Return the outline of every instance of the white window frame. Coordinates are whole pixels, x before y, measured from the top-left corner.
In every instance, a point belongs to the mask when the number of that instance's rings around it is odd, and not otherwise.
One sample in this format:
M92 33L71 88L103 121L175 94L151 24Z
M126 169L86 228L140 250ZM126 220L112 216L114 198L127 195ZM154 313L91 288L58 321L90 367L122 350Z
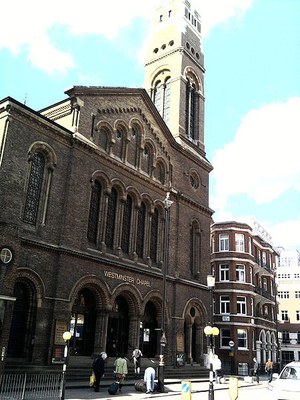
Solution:
M226 328L221 328L220 331L220 347L223 348L227 348L231 347L229 345L230 340L232 340L231 337L230 329ZM226 335L224 335L224 332L226 332ZM229 333L229 337L228 335Z
M245 252L245 235L240 233L235 233L235 251L238 252Z
M245 329L238 328L237 331L237 338L238 344L237 342L238 348L239 349L248 349L248 341L247 330ZM240 346L240 341L243 341L244 343L244 345Z
M237 296L237 315L247 315L247 308L246 297L241 296Z
M289 291L279 291L278 294L278 298L285 299L289 299L290 295L289 297Z
M237 264L236 267L236 281L241 282L246 282L246 278L245 265L241 264Z
M263 251L262 254L262 265L265 269L267 266L267 255L265 251Z
M220 314L230 314L230 296L226 295L221 295L220 298Z
M219 281L222 282L229 282L230 279L229 266L228 264L220 264L219 269Z
M219 237L219 250L220 252L224 252L229 251L229 234L220 234Z
M288 311L289 310L281 310L281 320L283 321L287 321L289 320Z
M250 236L248 239L248 248L249 246L248 252L251 256L252 254L252 240Z

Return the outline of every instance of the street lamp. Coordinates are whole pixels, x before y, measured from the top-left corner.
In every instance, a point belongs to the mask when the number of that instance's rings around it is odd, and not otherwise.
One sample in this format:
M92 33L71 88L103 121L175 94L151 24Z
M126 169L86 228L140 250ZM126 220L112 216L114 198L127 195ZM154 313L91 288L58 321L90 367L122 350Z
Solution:
M210 367L209 380L209 384L208 399L210 400L214 400L214 394L213 373L213 364L214 344L214 337L219 335L219 330L217 327L207 326L204 328L204 332L206 336L209 336L209 357Z
M71 338L71 334L69 331L65 331L63 334L63 338L65 342L64 353L64 361L62 375L61 395L61 400L64 400L65 396L65 379L67 364L68 351L69 341Z
M207 278L207 286L210 291L210 300L209 321L210 325L209 325L204 328L204 332L206 336L209 336L209 361L210 365L209 382L209 386L208 399L210 400L214 400L214 395L213 372L213 364L214 342L214 337L218 335L219 335L219 330L217 327L213 327L213 291L215 284L215 277L212 275L208 275Z
M167 343L165 332L165 314L166 292L166 279L168 260L168 244L169 222L169 210L173 202L170 199L170 192L167 192L166 197L163 202L164 204L165 216L164 235L163 258L163 285L162 302L161 325L160 351L159 359L158 372L158 392L164 393L164 349Z

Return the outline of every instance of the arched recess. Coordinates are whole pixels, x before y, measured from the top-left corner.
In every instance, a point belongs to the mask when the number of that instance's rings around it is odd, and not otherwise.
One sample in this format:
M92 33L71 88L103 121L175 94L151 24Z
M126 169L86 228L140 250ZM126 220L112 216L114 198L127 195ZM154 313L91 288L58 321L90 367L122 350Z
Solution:
M126 284L121 284L115 290L111 298L111 306L108 321L107 338L106 351L108 356L115 357L121 354L130 354L136 346L139 333L139 321L138 317L141 313L140 306L139 306L141 297L139 292L134 288Z
M147 175L152 176L152 172L154 167L155 153L155 147L151 141L147 140L142 144L143 150L141 156L141 170L145 172Z
M26 187L26 193L23 211L23 221L28 224L33 225L40 224L45 225L53 173L56 166L57 160L56 155L51 146L44 142L38 141L31 144L28 153L28 169Z
M201 230L199 221L195 220L193 220L190 225L190 264L191 276L196 279L199 279L200 274L201 262Z
M185 357L187 362L191 363L195 362L200 363L202 359L203 355L203 346L204 340L203 335L203 331L205 324L205 315L204 308L202 304L198 299L191 299L187 304L184 311L184 341Z
M171 89L171 74L170 69L166 67L162 67L159 71L157 71L155 75L151 85L151 98L157 109L166 123L170 122L169 121L170 113Z
M126 124L122 121L121 120L117 120L114 125L115 129L114 130L114 143L112 151L115 156L124 161L126 156L127 149L128 135L128 128Z
M109 292L106 285L100 280L95 277L91 276L83 279L74 286L71 293L70 304L71 302L70 319L70 331L72 335L70 342L70 355L83 356L91 356L94 351L96 329L97 323L97 319L99 312L103 311L108 309L107 300L109 296Z
M95 144L96 144L105 151L105 152L110 153L111 147L114 142L113 135L113 129L111 125L105 121L100 121L97 125L97 129L98 133L97 137L95 139Z
M130 130L128 139L127 158L127 162L134 166L134 167L139 168L140 164L140 158L141 144L142 138L144 135L144 130L142 125L139 120L135 119L132 119L129 124L129 128Z
M154 170L154 178L158 180L160 183L165 184L166 182L167 167L165 162L163 159L159 158L158 157Z
M199 123L200 101L199 96L202 88L201 83L196 73L192 68L188 67L185 71L186 87L185 112L185 128L187 137L192 140L195 141L199 140Z
M261 330L259 334L259 339L256 348L256 352L257 360L259 364L265 364L267 355L266 352L266 334L265 330Z
M145 357L151 358L158 354L159 348L160 333L159 329L161 326L161 300L156 293L151 292L147 297L144 308L143 315L141 319L140 332L140 343L142 351Z
M15 283L14 290L14 295L16 299L14 306L9 339L7 353L7 357L22 358L27 361L32 361L33 349L36 325L37 303L37 293L36 288L30 279L23 277L18 277Z

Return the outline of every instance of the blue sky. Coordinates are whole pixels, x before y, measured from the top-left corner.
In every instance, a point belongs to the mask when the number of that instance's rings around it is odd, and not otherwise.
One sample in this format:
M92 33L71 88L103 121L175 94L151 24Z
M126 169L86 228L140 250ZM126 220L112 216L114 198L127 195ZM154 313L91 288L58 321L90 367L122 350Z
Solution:
M210 206L215 210L214 221L238 219L245 220L252 217L259 221L273 238L273 245L300 249L300 158L300 0L192 0L192 4L202 15L203 38L202 49L205 56L205 92L206 100L205 123L205 135L207 156L214 167L210 181ZM81 3L54 0L41 8L41 0L16 0L13 6L19 13L12 12L10 4L0 27L0 98L10 96L36 110L65 98L64 91L74 85L89 85L143 87L143 51L147 37L151 13L158 0L109 0L85 0L83 8Z

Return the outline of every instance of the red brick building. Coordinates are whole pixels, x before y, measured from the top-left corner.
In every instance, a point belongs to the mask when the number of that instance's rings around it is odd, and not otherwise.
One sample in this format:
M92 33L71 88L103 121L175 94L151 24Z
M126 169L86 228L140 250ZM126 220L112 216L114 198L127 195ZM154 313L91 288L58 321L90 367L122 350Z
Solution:
M71 331L70 353L79 363L96 351L106 350L111 357L121 352L131 354L132 348L140 347L146 357L157 357L161 332L165 332L167 340L165 351L169 365L175 363L177 353L184 353L188 362L203 363L203 354L206 350L203 329L207 323L209 297L206 285L206 277L210 269L210 228L212 212L208 204L209 173L212 168L205 154L203 125L204 117L204 96L203 89L204 69L201 48L199 15L182 1L176 1L172 11L161 8L153 21L159 26L148 51L144 89L73 86L62 101L37 112L9 97L0 101L0 203L0 242L1 264L0 300L2 367L7 360L46 365L61 359L63 344L62 333L67 330ZM171 207L166 210L164 201L170 192ZM182 32L177 29L179 20L184 23Z
M262 368L269 357L276 363L278 355L277 332L276 288L274 274L278 255L270 243L270 239L261 226L256 223L254 228L245 223L229 221L227 222L213 223L211 231L211 261L212 271L216 280L214 292L214 318L215 324L221 331L216 343L216 351L222 360L225 371L232 373L247 374L253 365L253 357L255 357Z

